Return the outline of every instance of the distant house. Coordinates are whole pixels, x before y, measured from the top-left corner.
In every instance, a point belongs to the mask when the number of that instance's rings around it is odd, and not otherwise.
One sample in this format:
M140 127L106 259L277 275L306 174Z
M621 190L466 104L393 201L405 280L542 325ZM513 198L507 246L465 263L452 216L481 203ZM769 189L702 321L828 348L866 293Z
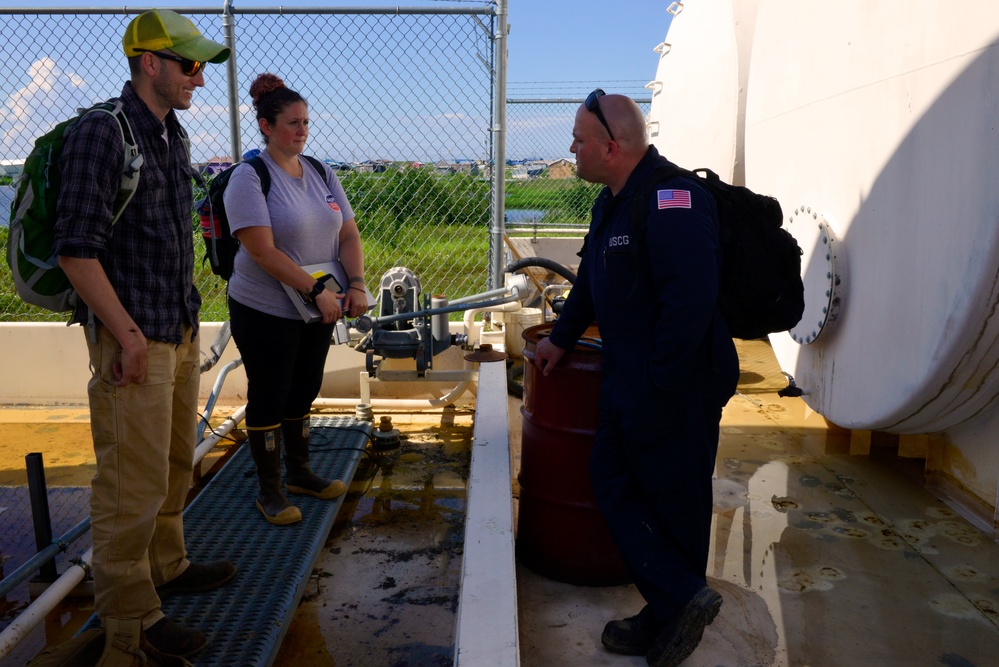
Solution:
M356 165L356 171L364 173L383 173L393 166L393 161L385 159L376 159L374 160L367 160Z
M206 162L199 166L199 172L205 176L213 176L227 169L232 165L232 160L227 156L217 156L211 158Z
M574 163L564 158L548 163L548 178L556 180L562 180L574 178L576 174Z
M478 176L479 172L479 166L474 162L461 161L454 164L452 166L453 173L465 173Z
M434 163L434 168L437 173L442 174L448 174L465 173L474 176L479 176L489 171L485 162L460 158L452 162L443 159Z

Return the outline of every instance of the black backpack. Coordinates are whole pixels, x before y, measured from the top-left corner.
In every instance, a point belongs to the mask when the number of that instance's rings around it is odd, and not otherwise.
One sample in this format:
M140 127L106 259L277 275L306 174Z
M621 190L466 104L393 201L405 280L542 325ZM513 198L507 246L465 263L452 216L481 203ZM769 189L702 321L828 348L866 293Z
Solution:
M213 274L228 280L233 273L235 257L240 243L231 233L224 206L224 193L236 165L232 165L215 176L207 188L207 196L196 204L206 249L206 260L210 265ZM271 182L269 172L263 158L258 155L246 160L257 172L264 198L268 195ZM303 156L316 169L325 183L326 175L322 162L311 156Z
M648 212L648 201L653 191L664 181L677 176L693 178L715 198L718 210L723 261L719 295L719 304L733 337L744 339L759 339L769 334L791 329L800 321L804 308L804 299L801 266L802 251L792 235L782 227L783 215L779 202L772 197L755 193L747 188L724 183L717 174L707 168L690 171L667 164L660 164L638 190L632 202L631 218L636 240L645 241Z

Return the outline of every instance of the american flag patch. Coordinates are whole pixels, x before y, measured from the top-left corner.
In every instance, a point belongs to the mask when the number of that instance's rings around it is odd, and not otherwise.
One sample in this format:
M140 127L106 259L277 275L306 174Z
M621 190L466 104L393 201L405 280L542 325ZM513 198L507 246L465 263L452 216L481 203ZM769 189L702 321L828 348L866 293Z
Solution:
M657 191L658 210L672 208L691 208L690 190L683 190L668 189Z

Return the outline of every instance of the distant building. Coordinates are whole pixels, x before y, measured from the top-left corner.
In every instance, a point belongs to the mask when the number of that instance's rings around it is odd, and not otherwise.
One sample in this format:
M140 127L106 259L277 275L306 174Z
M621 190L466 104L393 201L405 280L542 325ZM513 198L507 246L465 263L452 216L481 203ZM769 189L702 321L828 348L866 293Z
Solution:
M213 176L229 168L232 164L232 160L227 156L215 156L198 166L199 172L205 176Z
M23 169L24 164L24 160L2 159L4 160L0 160L0 176L8 176L12 178L17 178Z
M448 174L465 173L474 176L480 176L489 173L488 165L485 161L460 158L452 162L443 159L434 163L434 168L437 173L442 174Z
M334 171L338 171L343 172L352 171L353 167L348 163L340 161L329 159L325 159L324 162L326 164Z
M569 160L563 158L549 163L548 166L548 178L556 180L562 180L574 178L576 174L575 164Z

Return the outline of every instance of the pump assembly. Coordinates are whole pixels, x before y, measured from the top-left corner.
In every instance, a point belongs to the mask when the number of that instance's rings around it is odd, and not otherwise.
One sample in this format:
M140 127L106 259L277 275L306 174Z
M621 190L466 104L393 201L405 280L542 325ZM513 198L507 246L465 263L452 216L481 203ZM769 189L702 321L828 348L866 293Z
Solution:
M364 336L354 349L366 353L366 369L371 375L377 372L379 361L376 357L386 359L415 358L418 376L432 368L433 358L454 344L463 345L468 342L468 334L450 334L448 313L494 308L520 301L528 297L527 278L521 275L509 276L506 287L451 301L442 296L423 296L419 279L409 268L393 267L384 274L380 282L377 316L363 315L353 322L353 327Z

